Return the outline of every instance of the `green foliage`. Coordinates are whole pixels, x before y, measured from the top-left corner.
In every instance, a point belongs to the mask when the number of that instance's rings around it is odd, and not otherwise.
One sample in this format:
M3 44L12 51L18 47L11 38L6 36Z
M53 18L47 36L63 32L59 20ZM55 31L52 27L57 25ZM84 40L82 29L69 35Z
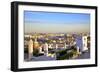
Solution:
M68 50L63 50L56 53L58 53L57 60L63 60L72 58L74 55L77 55L77 51L76 47L73 46L69 49L71 49L69 53Z
M34 56L38 56L39 51L36 49L34 49L33 54Z

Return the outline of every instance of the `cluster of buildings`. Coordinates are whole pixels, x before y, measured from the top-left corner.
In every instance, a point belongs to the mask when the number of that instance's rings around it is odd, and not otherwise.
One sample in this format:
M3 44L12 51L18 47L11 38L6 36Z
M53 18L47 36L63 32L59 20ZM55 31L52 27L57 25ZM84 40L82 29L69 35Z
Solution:
M69 49L69 47L74 46L77 48L77 52L80 53L85 52L89 50L90 50L90 35L88 34L59 34L61 33L57 34L50 34L52 33L48 34L38 34L36 33L32 35L25 35L24 38L25 42L24 40L24 49L28 51L28 57L30 60L33 56L34 51L38 50L36 51L39 51L36 53L41 54L48 56L55 57L56 55L55 53L51 54L49 50L60 50Z

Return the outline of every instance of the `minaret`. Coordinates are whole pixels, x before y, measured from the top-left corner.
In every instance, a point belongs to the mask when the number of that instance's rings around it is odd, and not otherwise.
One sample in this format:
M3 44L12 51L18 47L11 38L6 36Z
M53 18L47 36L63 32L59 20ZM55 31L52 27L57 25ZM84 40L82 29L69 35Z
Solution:
M46 43L45 42L44 46L43 50L44 48L44 53L47 57L48 55L48 44Z
M29 60L32 58L33 54L33 41L30 37L30 39L28 43L28 56Z

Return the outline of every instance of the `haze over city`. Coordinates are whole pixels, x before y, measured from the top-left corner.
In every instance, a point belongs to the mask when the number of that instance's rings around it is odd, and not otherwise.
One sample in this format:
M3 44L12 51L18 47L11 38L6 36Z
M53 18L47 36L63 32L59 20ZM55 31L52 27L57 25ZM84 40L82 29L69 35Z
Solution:
M40 12L24 11L24 29L25 33L24 40L24 60L28 62L29 61L39 61L56 60L66 60L66 61L70 59L89 59L90 57L90 34L87 33L90 33L90 14L76 13L70 13L46 12Z
M85 33L83 32L89 33L90 31L90 14L76 13L66 13L50 12L40 12L24 11L24 21L25 33L35 33L33 32L40 33L75 33L73 32L78 33Z

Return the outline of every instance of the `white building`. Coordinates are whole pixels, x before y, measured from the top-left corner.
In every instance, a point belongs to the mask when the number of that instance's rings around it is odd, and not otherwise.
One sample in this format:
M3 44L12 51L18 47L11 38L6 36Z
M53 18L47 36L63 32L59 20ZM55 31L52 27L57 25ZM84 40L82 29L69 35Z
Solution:
M40 46L39 49L39 53L44 53L42 50L42 46Z
M52 49L53 47L52 48L53 44L49 44L48 48Z
M55 48L58 49L58 44L56 44Z
M48 55L48 48L49 48L47 43L45 43L43 49L44 49L44 53L47 57Z
M82 42L83 46L82 50L83 52L88 50L87 43L87 36L82 36L82 40L83 44Z
M28 54L29 60L32 58L33 54L33 40L31 38L28 43Z
M64 43L64 47L66 50L67 46L66 43Z

